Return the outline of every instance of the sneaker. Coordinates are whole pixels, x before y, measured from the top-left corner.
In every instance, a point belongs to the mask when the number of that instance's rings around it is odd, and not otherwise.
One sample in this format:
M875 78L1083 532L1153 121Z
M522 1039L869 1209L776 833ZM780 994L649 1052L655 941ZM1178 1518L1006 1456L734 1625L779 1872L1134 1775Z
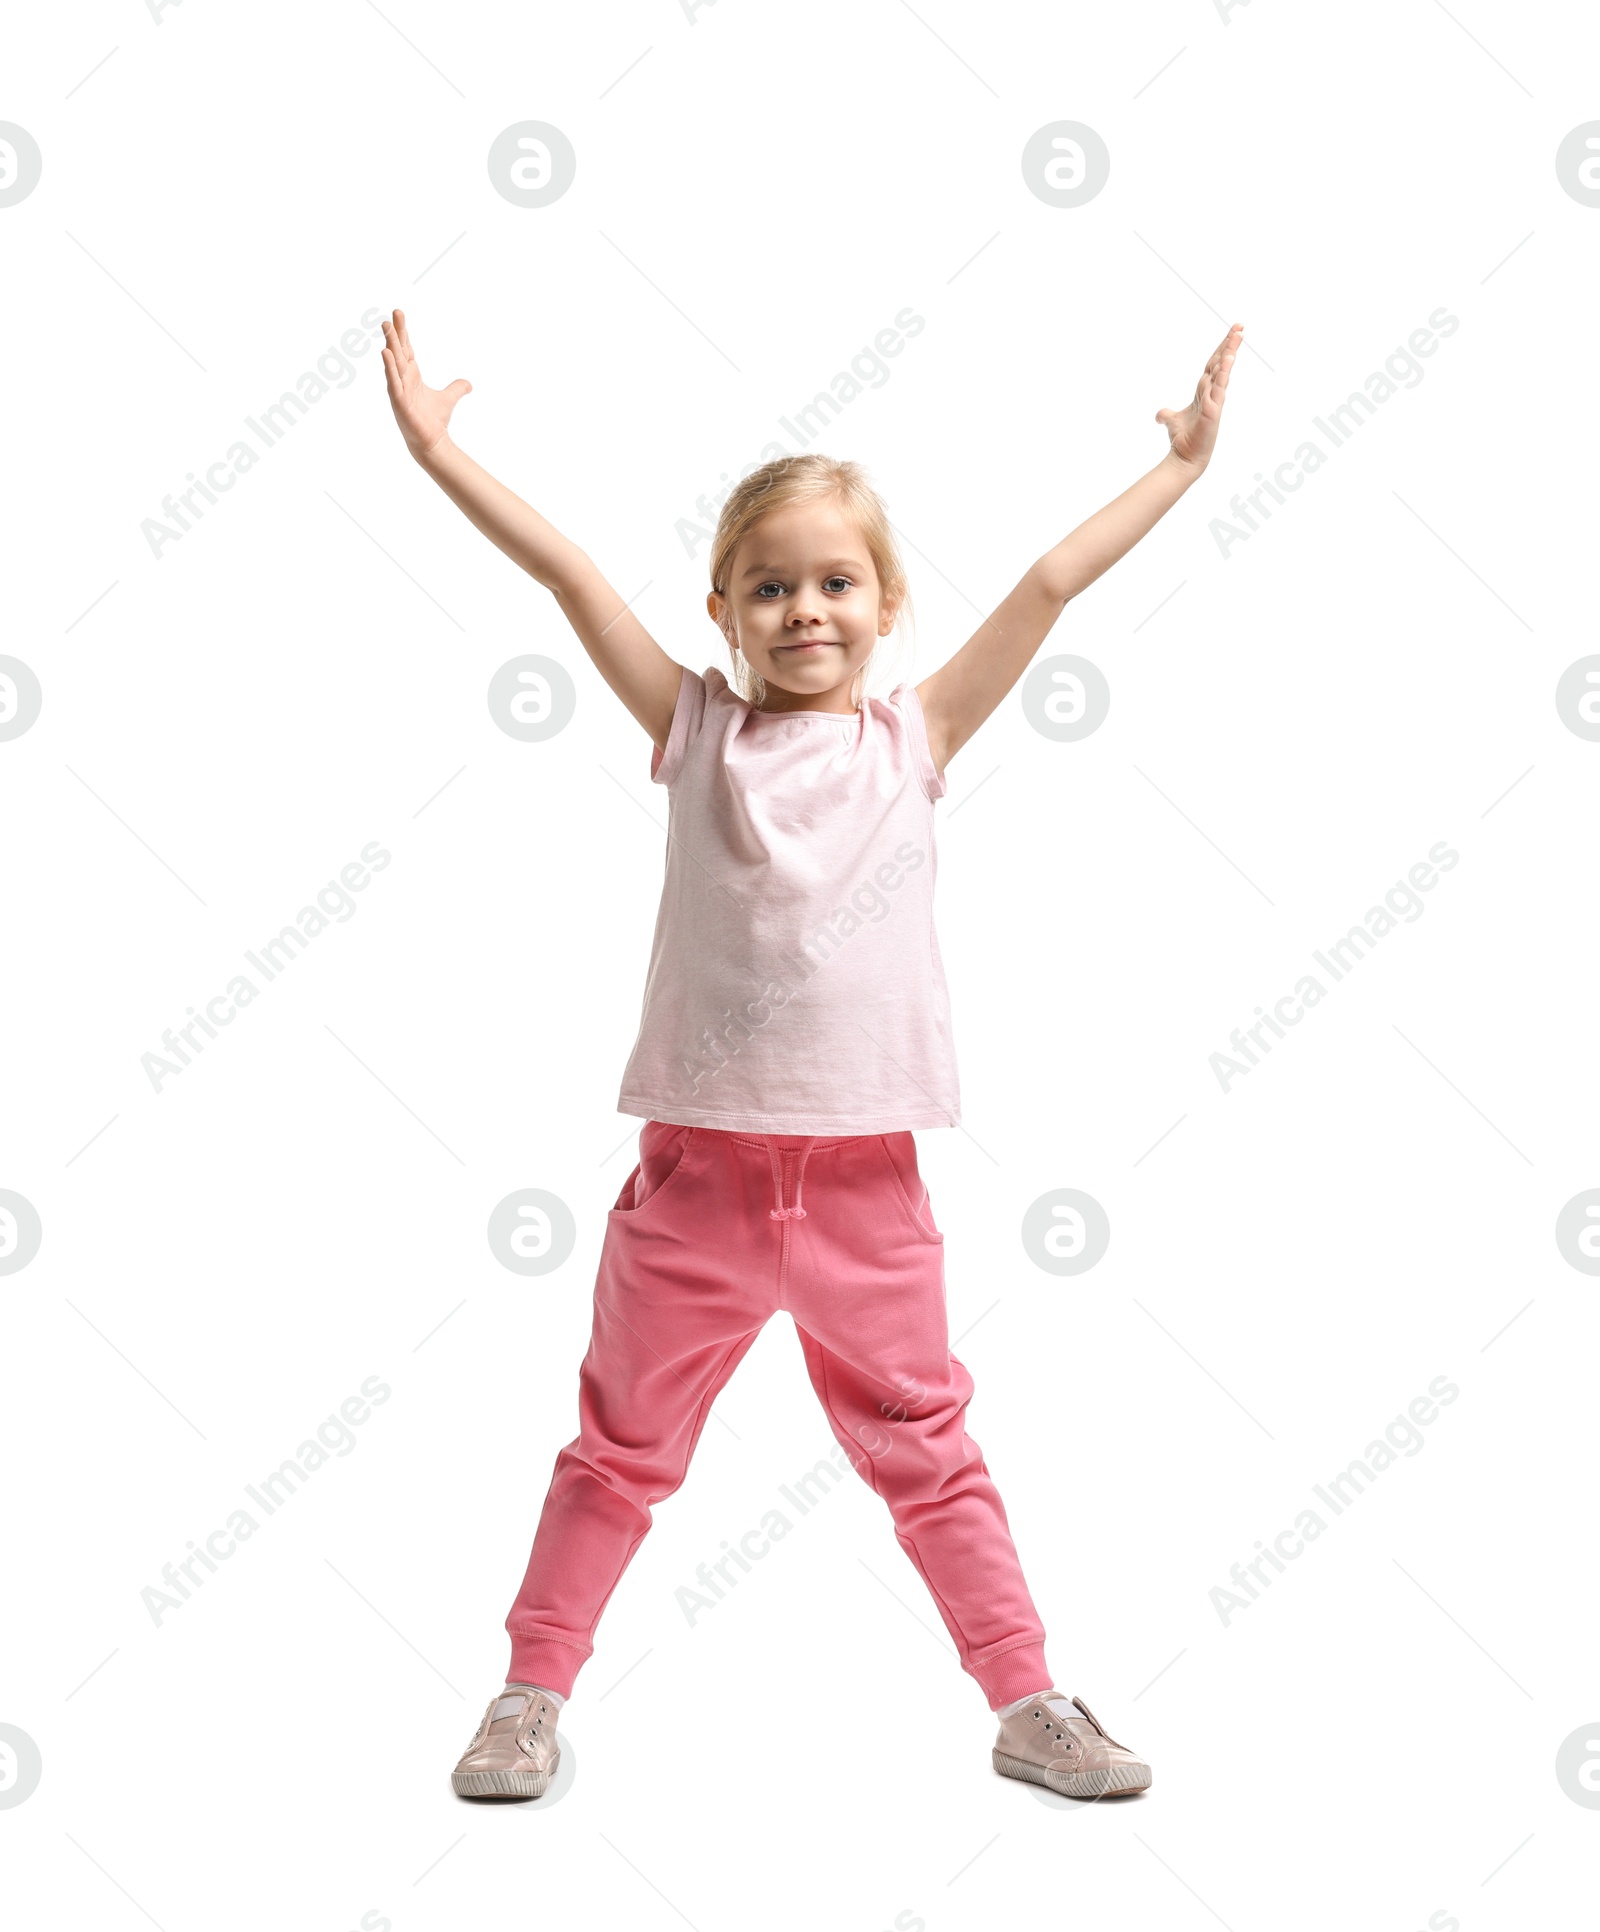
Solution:
M1052 1706L1068 1704L1068 1700L1054 1692L1043 1694L1009 1719L1004 1719L992 1754L994 1767L1000 1774L1036 1783L1067 1797L1090 1798L1141 1791L1151 1786L1151 1766L1111 1737L1079 1697L1069 1701L1076 1708L1063 1713Z
M559 1763L560 1751L556 1736L557 1708L533 1686L509 1685L492 1700L469 1745L452 1774L453 1792L462 1797L508 1796L536 1799L546 1791Z

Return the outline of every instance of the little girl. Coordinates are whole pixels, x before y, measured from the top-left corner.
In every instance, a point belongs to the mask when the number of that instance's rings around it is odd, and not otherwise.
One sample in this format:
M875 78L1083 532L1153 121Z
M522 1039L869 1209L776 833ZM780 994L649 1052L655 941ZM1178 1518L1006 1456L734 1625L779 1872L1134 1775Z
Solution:
M608 1600L651 1524L651 1506L679 1488L714 1400L775 1310L789 1310L829 1425L856 1470L883 1498L967 1670L1000 1718L993 1768L1076 1798L1143 1791L1151 1767L1108 1734L1083 1701L1058 1693L999 1494L964 1421L974 1382L948 1348L941 1234L920 1176L912 1130L959 1125L959 1095L946 988L933 921L933 803L946 792L945 768L1017 682L1067 604L1143 537L1208 465L1242 328L1229 329L1185 409L1158 411L1171 447L1151 471L1034 563L988 621L936 672L883 698L864 695L868 668L908 604L906 577L883 506L856 464L815 453L770 461L740 480L723 505L710 554L709 612L730 650L731 672L692 673L665 653L585 554L463 452L446 432L468 382L426 387L400 310L384 325L387 393L412 456L481 530L553 594L598 671L653 741L652 778L669 790L669 831L664 884L637 1039L624 1075L618 1110L643 1118L638 1163L609 1214L579 1390L579 1434L557 1456L523 1585L507 1618L512 1667L451 1778L459 1796L540 1797L558 1765L557 1720Z

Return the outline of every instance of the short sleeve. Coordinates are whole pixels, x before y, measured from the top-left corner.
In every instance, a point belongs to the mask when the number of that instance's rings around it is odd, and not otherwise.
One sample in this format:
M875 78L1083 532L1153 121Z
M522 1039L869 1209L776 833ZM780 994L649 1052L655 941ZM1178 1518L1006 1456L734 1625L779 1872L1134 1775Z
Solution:
M651 780L669 787L678 775L687 747L697 732L704 717L707 693L705 681L686 666L682 666L679 689L666 747L652 749Z
M920 699L914 686L901 684L891 695L889 702L897 707L904 718L909 743L923 788L930 800L942 797L947 790L946 779L936 770L927 736L925 719Z

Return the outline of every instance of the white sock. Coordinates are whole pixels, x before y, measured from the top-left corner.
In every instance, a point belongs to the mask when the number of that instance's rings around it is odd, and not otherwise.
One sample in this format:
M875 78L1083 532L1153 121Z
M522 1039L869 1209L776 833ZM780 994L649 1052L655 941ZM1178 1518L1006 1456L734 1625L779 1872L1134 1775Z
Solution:
M1029 1705L1043 1701L1059 1717L1081 1718L1081 1714L1070 1700L1052 1688L1037 1691L999 1709L995 1714L1002 1719L1008 1719L1020 1712Z
M554 1692L546 1687L534 1684L520 1683L515 1683L508 1681L505 1687L506 1692L515 1689L531 1689L535 1690L555 1704L558 1710L563 1706L566 1700L563 1696Z

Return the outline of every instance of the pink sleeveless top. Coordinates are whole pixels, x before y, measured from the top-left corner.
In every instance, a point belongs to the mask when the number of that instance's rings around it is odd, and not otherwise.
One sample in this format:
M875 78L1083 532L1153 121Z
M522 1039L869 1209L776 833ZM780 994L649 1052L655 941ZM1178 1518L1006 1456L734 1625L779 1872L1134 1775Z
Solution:
M676 1124L773 1134L871 1134L959 1125L959 1092L945 979L934 927L933 802L947 789L930 756L920 700L910 685L864 702L858 714L759 713L712 667L701 677L684 667L667 746L652 753L652 778L669 789L669 830L664 882L637 1040L623 1077L618 1111Z

